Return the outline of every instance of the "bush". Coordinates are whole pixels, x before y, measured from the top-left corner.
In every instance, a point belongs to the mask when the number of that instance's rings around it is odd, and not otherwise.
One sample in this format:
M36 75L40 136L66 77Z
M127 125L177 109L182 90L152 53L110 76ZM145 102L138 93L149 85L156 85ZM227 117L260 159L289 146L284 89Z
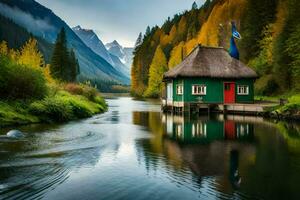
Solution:
M4 56L0 56L0 98L5 99L11 99L15 100L20 99L40 99L46 96L47 92L46 80L43 74L42 70L36 69L26 66L18 64L10 60Z
M69 93L64 91L60 91L54 96L48 97L43 100L32 103L29 108L30 113L41 117L45 120L49 119L53 121L62 122L72 119L84 118L92 116L94 114L99 113L105 110L105 103L103 99L99 97L94 98L99 102L96 103L89 101L86 97L77 95L72 95Z
M96 88L92 87L88 84L79 84L69 83L64 86L64 88L65 90L74 95L80 95L84 96L91 101L95 102L97 97L98 95L99 97L99 93Z
M44 100L32 103L30 106L29 111L33 114L41 117L47 119L60 122L67 121L73 118L73 114L70 105L58 99L54 98L45 98Z

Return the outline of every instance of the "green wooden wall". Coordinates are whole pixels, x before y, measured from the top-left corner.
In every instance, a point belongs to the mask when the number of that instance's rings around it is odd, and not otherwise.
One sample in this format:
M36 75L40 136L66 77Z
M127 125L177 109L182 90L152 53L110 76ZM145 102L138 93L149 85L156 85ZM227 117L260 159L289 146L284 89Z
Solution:
M173 80L173 100L176 101L192 102L215 103L223 103L224 97L224 82L236 82L236 90L235 88L236 96L235 94L236 99L236 103L252 103L254 100L254 79L243 79L231 80L225 79L199 78L181 78ZM207 89L206 95L192 95L192 84L202 84L206 85ZM237 85L249 85L249 95L237 95ZM177 95L176 91L176 87L179 83L184 85L183 95Z
M169 135L170 138L177 141L181 143L190 143L188 144L196 143L200 143L204 144L212 142L218 140L222 140L226 139L225 130L225 125L226 121L212 120L212 119L205 121L199 120L191 120L185 119L183 123L174 123L173 126L173 131L171 135ZM234 130L233 128L235 138L230 138L237 140L250 142L254 140L253 129L253 124L246 123L234 122ZM201 134L195 135L193 135L192 126L195 125L199 124L201 123L203 127L206 126L206 131L201 132L203 133L205 132L205 134L199 135ZM238 132L241 132L241 127L243 126L244 128L244 134L242 135ZM179 136L178 131L178 126L180 126L181 130L181 134ZM248 133L245 128L247 125L248 127Z
M235 81L236 83L236 102L239 103L253 103L254 101L254 80L252 79L240 79ZM247 95L237 95L237 86L240 85L248 85L249 87L249 94Z

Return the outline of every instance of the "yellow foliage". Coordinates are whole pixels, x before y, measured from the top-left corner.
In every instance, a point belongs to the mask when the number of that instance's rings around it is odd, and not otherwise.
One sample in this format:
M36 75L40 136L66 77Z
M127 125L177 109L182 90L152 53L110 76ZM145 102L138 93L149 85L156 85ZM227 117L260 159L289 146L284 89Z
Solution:
M30 66L36 68L40 69L39 68L44 65L44 61L43 56L38 49L36 40L32 38L30 38L21 49L20 55L18 59L18 63Z
M17 61L19 59L20 53L18 50L10 49L9 52L9 56L12 60Z
M6 41L2 41L0 44L0 54L3 55L8 55L8 49L7 42Z
M180 42L178 45L173 48L171 52L169 61L168 65L169 69L170 69L181 63L183 58L184 58L184 42Z
M273 26L273 34L274 40L282 31L283 27L284 27L287 14L287 2L285 1L280 1L277 8L276 20Z
M220 25L227 27L230 21L234 21L239 22L242 16L242 13L244 13L245 6L246 4L246 0L226 0L221 3L215 5L208 19L203 25L198 35L198 43L208 46L219 46L220 38Z
M162 34L163 34L163 32L159 27L155 32L152 38L152 40L157 41L155 42L159 42Z
M177 31L176 25L173 25L169 34L169 41L172 42L173 42L175 37L176 37Z
M44 75L48 83L55 83L55 81L50 74L50 66L48 63L44 68L43 73L44 71Z
M171 41L170 40L170 36L167 34L162 33L160 37L160 43L163 47L164 46L170 43Z
M194 48L198 45L198 41L196 39L193 39L189 40L187 43L186 41L185 47L186 51L186 55L190 54Z
M178 27L178 33L179 35L183 35L186 31L187 27L187 21L185 17L183 16L179 22Z
M162 88L162 80L164 72L167 70L167 60L163 51L160 45L159 45L156 50L151 64L149 70L149 80L148 87L144 94L145 97L155 97L159 96Z

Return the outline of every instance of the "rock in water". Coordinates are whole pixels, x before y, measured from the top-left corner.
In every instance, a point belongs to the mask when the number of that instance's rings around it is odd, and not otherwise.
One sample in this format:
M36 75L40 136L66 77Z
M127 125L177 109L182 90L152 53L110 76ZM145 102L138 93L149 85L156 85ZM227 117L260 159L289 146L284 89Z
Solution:
M9 131L6 135L8 136L6 137L13 138L20 138L24 137L24 135L21 131L17 130L13 130Z

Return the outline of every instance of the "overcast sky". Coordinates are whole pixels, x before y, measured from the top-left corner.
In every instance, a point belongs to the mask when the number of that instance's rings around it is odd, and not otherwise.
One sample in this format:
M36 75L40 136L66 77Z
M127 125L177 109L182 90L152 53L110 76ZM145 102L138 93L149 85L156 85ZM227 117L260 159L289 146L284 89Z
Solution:
M191 8L192 4L195 0L36 0L40 3L49 8L66 22L69 26L73 27L80 24L84 28L93 29L104 43L110 42L115 39L123 46L133 46L137 37L140 32L144 32L147 26L161 25L167 18L167 17ZM196 0L198 5L202 5L204 0Z

